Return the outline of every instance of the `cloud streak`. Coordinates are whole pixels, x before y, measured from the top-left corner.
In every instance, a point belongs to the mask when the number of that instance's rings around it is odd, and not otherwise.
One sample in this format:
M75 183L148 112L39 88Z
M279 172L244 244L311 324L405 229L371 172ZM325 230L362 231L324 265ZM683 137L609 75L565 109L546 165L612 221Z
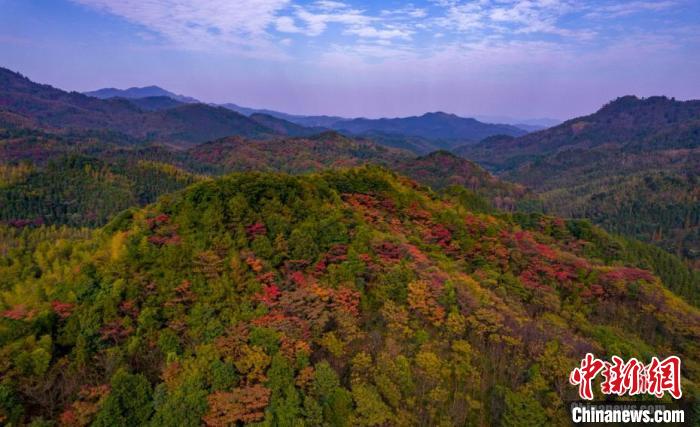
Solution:
M204 50L218 48L232 49L244 51L258 49L268 50L272 47L267 30L279 12L289 4L289 0L196 0L72 0L75 2L125 19L139 25L161 36L177 47Z

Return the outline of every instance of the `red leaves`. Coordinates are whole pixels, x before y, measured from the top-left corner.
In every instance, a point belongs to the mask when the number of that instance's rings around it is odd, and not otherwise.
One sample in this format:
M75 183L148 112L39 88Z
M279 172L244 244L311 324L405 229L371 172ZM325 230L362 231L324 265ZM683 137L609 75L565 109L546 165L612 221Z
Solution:
M270 285L263 285L263 289L262 293L256 295L256 299L264 303L268 306L273 306L276 302L280 294L279 288L276 285L272 284Z
M375 251L382 261L387 262L394 262L398 261L403 258L404 254L401 247L391 242L387 241L373 247Z
M12 308L3 312L0 316L8 319L17 320L29 320L35 315L35 310L28 310L25 305L21 304L15 306Z
M345 201L351 206L362 213L369 222L374 223L378 222L386 213L393 213L397 210L393 200L385 198L379 198L379 196L369 194L353 193L347 193L342 196Z
M175 292L176 296L165 303L165 306L168 307L174 306L178 304L183 304L188 305L195 300L195 295L190 291L191 283L189 280L184 280L179 286L175 288Z
M181 243L181 237L176 234L172 235L168 235L164 236L158 235L149 236L148 241L153 244L157 246L174 245Z
M110 389L108 385L100 385L98 386L84 386L80 391L78 395L78 399L74 402L59 416L60 426L85 426L90 424L96 414L99 410L103 400L109 393Z
M360 292L349 288L341 288L332 292L332 303L333 307L349 314L354 317L359 317Z
M150 229L153 230L159 226L169 223L170 219L168 215L161 213L154 217L146 219L146 221Z
M246 259L246 263L254 272L258 273L262 271L264 267L262 261L257 258L253 255L249 255Z
M276 274L273 272L268 272L266 273L258 274L256 278L260 283L269 285L274 284L276 279Z
M640 280L648 282L653 282L655 278L653 274L649 271L636 268L626 267L619 267L602 275L601 281L605 283L624 282L634 282Z
M156 246L173 245L181 243L181 239L177 232L177 224L170 224L170 217L165 214L160 214L152 218L147 219L146 221L150 229L157 234L148 237L148 241Z
M258 236L267 234L267 230L265 225L261 222L256 222L246 227L246 233L249 239L254 240Z
M420 265L424 265L430 262L427 256L419 249L413 245L407 244L403 246L406 248L406 252L411 256L411 258Z
M443 322L445 315L445 309L437 302L438 293L436 288L430 286L426 281L416 281L408 284L408 301L410 308L431 322L433 325L438 326Z
M268 404L271 392L265 387L261 385L254 385L246 387L237 388L230 392L218 391L208 396L209 411L203 418L204 423L208 426L215 427L223 427L234 425L239 422L246 423L250 423L262 420L264 417L264 411Z
M60 319L65 319L69 317L73 312L75 308L75 304L66 302L63 302L56 300L51 303L52 309Z
M121 303L119 308L121 313L134 319L138 317L139 311L135 301L131 300L126 300Z
M430 212L420 208L418 204L414 202L407 211L408 217L417 222L426 222L430 220L432 216L431 216Z
M603 298L606 294L605 289L601 285L597 284L592 284L587 288L582 291L580 295L581 297L586 299L595 297L596 298Z
M332 246L326 254L319 260L315 266L316 271L320 273L326 271L328 264L334 264L343 262L347 260L347 253L348 247L344 244L337 244Z
M100 330L101 338L104 341L111 341L115 343L119 343L129 336L133 331L133 327L124 327L121 320L117 319L104 325Z
M424 239L430 243L437 244L445 248L449 247L449 245L452 239L452 232L448 228L441 224L434 224L424 235Z
M308 282L304 274L300 271L295 271L290 274L290 279L292 283L298 287L302 287L302 288L308 285Z

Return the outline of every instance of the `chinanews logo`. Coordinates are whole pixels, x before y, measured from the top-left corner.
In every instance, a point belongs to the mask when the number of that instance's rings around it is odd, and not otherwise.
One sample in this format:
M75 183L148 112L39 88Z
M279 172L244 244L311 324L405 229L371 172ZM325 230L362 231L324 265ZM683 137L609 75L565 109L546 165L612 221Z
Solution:
M651 395L661 398L667 393L675 399L680 399L682 395L681 384L681 359L676 356L671 356L661 361L657 357L653 357L650 363L645 365L634 357L626 362L618 356L611 356L611 362L598 359L589 352L581 361L580 367L575 368L570 374L569 383L579 387L579 397L584 400L594 400L593 382L599 374L604 378L599 387L602 395L632 396Z

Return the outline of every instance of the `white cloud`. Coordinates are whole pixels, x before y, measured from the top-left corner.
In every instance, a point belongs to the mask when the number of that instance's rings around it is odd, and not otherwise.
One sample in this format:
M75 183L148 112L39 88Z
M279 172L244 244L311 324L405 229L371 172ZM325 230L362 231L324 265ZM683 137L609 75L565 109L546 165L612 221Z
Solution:
M409 39L413 33L411 30L390 27L382 29L378 29L371 26L358 26L347 29L343 32L346 34L352 34L364 38L388 39L392 39L396 38L401 39Z
M657 12L671 8L677 5L677 1L662 0L656 1L645 1L640 1L622 2L615 4L600 7L590 12L587 16L591 18L597 18L601 17L614 18L642 12Z
M346 48L353 45L355 54L365 53L373 62L383 54L393 57L392 50L399 50L402 57L408 52L420 53L422 49L439 50L443 43L469 43L487 40L496 47L523 41L531 42L546 41L572 46L592 40L602 41L611 34L606 29L607 22L597 18L615 17L644 12L651 13L671 8L684 0L643 0L583 2L578 0L428 0L428 5L405 3L393 9L382 9L370 4L361 9L356 1L317 0L303 3L299 0L70 0L83 5L117 16L144 27L137 32L152 43L165 40L168 45L178 48L224 51L268 58L286 58L291 34L299 35L293 39L297 46L305 43L303 36L308 37L308 45L320 54L336 50L322 35L332 31L345 37L341 42Z
M303 29L299 28L296 24L294 18L287 16L283 16L276 19L275 24L277 31L287 33L302 33Z
M309 36L317 36L323 33L327 28L329 24L339 24L355 28L367 26L376 19L366 15L360 10L343 8L330 10L324 9L317 11L312 11L300 6L295 6L295 14L297 18L305 23L305 34Z
M332 10L336 10L348 8L347 4L342 2L326 0L320 0L315 3L315 6L323 10L327 10L328 11Z
M266 31L275 20L279 11L288 6L289 0L148 0L72 0L77 3L121 17L133 23L141 25L152 31L161 35L170 42L180 47L195 49L213 47L246 49L259 48L267 45Z

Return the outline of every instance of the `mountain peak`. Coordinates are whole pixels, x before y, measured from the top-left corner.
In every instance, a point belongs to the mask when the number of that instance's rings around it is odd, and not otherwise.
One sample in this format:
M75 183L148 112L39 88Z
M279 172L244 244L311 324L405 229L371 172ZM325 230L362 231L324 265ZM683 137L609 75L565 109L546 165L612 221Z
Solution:
M107 88L100 89L93 91L83 93L86 95L102 99L116 98L117 97L131 99L136 99L156 97L167 97L180 102L187 103L200 103L197 99L183 95L179 95L155 85L148 85L150 86L138 87L131 87L127 89Z
M422 116L420 117L425 118L462 118L452 113L448 113L441 111L437 111L435 112L430 112L426 113Z

